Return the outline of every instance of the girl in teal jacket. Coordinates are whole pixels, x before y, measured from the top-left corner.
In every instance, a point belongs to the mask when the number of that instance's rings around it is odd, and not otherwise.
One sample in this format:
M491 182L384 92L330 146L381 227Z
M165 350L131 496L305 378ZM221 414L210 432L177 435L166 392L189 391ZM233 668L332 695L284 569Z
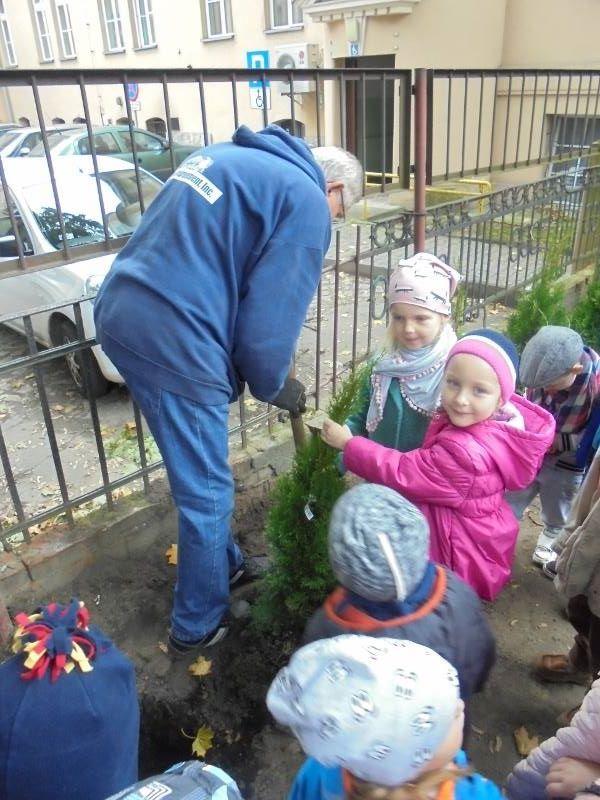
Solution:
M345 423L352 434L366 436L383 445L405 452L421 446L430 420L438 405L441 380L448 352L457 339L450 324L451 300L460 279L459 273L431 254L421 253L402 261L391 275L388 293L390 320L388 331L390 347L375 359L369 379L358 401L358 409Z

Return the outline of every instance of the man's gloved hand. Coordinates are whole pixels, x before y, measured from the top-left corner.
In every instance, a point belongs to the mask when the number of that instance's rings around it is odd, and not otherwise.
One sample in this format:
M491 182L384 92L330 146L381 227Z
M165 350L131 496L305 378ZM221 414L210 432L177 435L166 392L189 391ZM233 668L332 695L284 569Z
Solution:
M294 378L288 377L278 395L271 401L272 405L287 411L293 416L297 416L303 413L306 409L306 397L304 384Z

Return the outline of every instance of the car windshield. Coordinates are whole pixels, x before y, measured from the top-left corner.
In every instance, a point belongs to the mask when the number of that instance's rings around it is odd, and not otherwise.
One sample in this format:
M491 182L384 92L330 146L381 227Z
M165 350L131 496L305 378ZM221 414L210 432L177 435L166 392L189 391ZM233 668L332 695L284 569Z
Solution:
M73 134L73 129L65 129L63 130L53 131L47 135L49 149L51 150L62 142L68 140ZM45 156L45 150L43 141L40 141L37 145L32 148L29 154L29 157L36 157ZM4 139L0 139L0 147L4 143Z
M67 243L70 247L105 241L101 210L94 175L57 176L56 180ZM109 233L112 238L130 235L142 219L135 172L131 169L100 173L99 177ZM62 248L63 238L51 184L49 180L27 187L24 192L25 199L46 239L57 249ZM140 173L140 187L146 209L160 190L162 183L151 175Z

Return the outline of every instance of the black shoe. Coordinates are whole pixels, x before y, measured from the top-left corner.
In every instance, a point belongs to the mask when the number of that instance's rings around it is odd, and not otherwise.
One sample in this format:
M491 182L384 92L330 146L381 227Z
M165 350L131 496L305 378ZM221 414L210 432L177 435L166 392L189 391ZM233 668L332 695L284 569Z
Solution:
M226 624L220 624L218 627L199 640L192 642L183 641L178 639L169 632L168 641L168 647L169 651L173 656L182 657L212 646L223 640L227 636L229 628Z
M258 580L263 577L268 568L268 558L265 556L252 556L246 558L238 569L229 577L229 584L230 588L244 585Z
M548 561L543 565L542 570L545 576L553 580L557 575L557 556Z

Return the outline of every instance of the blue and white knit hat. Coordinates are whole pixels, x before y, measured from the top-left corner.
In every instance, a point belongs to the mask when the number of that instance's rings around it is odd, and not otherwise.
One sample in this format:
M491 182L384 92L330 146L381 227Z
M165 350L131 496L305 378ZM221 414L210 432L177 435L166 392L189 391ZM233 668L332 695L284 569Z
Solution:
M460 354L467 354L477 356L486 362L497 376L501 391L502 402L506 403L515 390L519 364L518 352L512 341L497 331L489 329L477 329L464 335L450 350L446 364L448 365L453 356Z
M345 635L311 643L296 652L287 667L281 670L271 685L267 697L267 706L277 721L290 727L306 753L327 767L341 766L360 779L386 786L396 786L419 776L447 738L456 719L459 706L459 683L456 669L433 650L411 641L351 635Z

